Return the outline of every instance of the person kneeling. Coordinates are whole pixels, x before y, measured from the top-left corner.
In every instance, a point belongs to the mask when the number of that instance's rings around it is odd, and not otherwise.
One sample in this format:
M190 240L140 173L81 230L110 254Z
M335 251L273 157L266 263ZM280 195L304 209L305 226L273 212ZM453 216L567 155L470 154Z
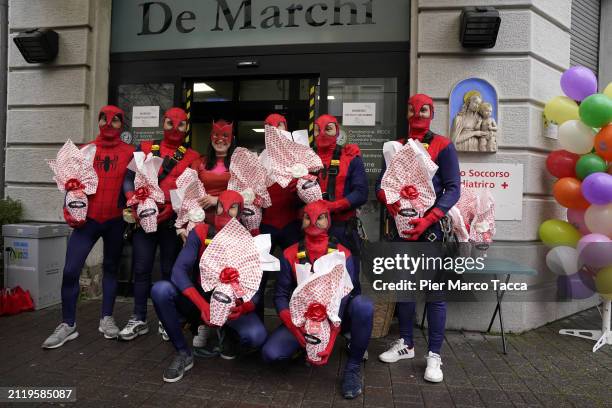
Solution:
M342 388L343 396L348 399L356 398L362 392L361 375L361 363L367 348L372 329L373 315L373 307L372 302L359 294L359 278L355 271L350 251L343 246L334 242L328 235L331 220L328 206L325 201L319 200L305 206L302 228L305 234L305 239L287 248L283 254L280 271L277 276L274 300L277 311L283 324L272 333L262 349L262 358L267 362L286 360L301 349L306 349L307 359L311 364L319 366L327 364L332 353L335 340L339 332L346 331L350 332L349 356L345 367ZM329 256L337 252L340 257L340 275L338 275L338 261Z
M185 244L172 270L171 281L159 281L152 288L152 298L157 314L177 352L176 356L163 374L163 380L167 382L176 382L183 378L184 372L193 367L193 354L184 337L181 323L182 319L195 323L204 322L209 332L211 327L221 327L237 333L241 346L253 348L258 348L265 342L267 335L264 325L254 312L256 303L261 299L261 290L259 281L253 271L262 268L260 264L247 265L244 271L245 262L240 262L245 254L251 256L253 251L257 251L253 242L245 243L240 234L251 237L247 230L236 220L243 208L243 200L241 195L233 191L224 191L219 197L214 223L214 227L218 232L213 240L208 239L210 226L206 224L198 224L189 234ZM211 274L210 262L206 262L207 254L212 253L218 262L217 266L226 263L223 256L232 257L236 261L219 270L214 268ZM235 353L225 353L221 349L221 358L235 358ZM217 278L216 284L207 278L213 274ZM228 266L240 264L241 271Z

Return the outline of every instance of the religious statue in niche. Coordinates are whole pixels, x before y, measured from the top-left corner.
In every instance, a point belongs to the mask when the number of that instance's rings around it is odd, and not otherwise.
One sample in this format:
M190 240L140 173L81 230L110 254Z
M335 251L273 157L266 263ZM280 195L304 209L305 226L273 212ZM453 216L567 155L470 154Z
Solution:
M498 126L496 121L497 113L497 97L495 91L491 85L482 79L472 78L460 82L452 91L449 105L451 112L452 124L450 134L457 151L472 152L497 152L497 147Z

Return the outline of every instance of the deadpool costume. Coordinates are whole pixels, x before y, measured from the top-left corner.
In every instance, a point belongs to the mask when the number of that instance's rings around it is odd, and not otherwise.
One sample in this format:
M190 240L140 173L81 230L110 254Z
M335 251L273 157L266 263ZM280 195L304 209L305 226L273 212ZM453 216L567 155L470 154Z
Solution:
M368 182L359 147L353 144L342 146L336 145L340 130L337 119L330 115L322 115L315 121L315 149L322 161L324 168L319 174L318 179L323 194L323 198L329 202L329 208L332 215L332 225L329 233L337 238L339 242L351 249L355 258L355 267L359 273L359 259L360 239L358 233L358 221L356 217L356 209L367 202L368 194Z
M178 354L173 362L164 373L164 381L174 382L182 378L182 373L192 367L193 363L192 351L187 344L182 329L181 320L186 320L197 328L199 321L210 322L210 293L204 293L200 281L199 261L213 234L213 229L219 231L233 218L239 218L243 205L243 197L238 193L230 190L220 193L213 226L206 224L198 224L189 234L185 244L174 265L170 281L161 280L155 283L152 290L152 298L157 314ZM251 300L233 308L226 326L238 336L241 346L257 348L263 344L267 336L266 329L256 313L251 313L262 298L263 290L261 286ZM224 357L223 343L221 349L221 356ZM208 352L209 357L213 352Z
M429 128L434 115L434 108L433 101L429 96L422 94L416 94L409 99L409 133L408 137L417 140L422 143L427 150L432 160L439 166L432 180L436 196L436 201L423 217L412 220L411 236L405 240L426 242L443 241L443 231L439 222L445 215L457 202L460 196L460 175L458 157L453 143L446 137L434 134ZM437 363L440 359L439 355L444 337L446 314L446 302L441 300L427 302L427 311L429 336L428 343L429 347L428 368L425 374L425 379L429 381L438 382L442 380L442 373ZM410 355L414 356L412 331L415 308L415 302L398 302L397 307L401 338L396 351L400 354L399 359L389 351L380 356L383 361L392 362ZM391 217L396 216L398 209L397 205L387 205L384 192L380 186L385 170L384 166L376 183L376 191L378 200L387 206L388 211ZM392 233L391 239L399 242L404 241L397 233ZM430 363L437 367L428 375ZM393 219L389 224L394 228ZM405 143L406 139L401 139L400 143Z
M305 205L303 227L305 239L285 249L281 261L281 268L277 276L274 298L275 306L282 323L271 335L261 351L264 361L269 362L289 359L297 351L305 346L304 332L292 323L289 308L289 303L293 292L297 286L296 264L314 263L317 259L331 251L342 251L346 257L346 267L354 287L353 291L342 299L338 316L343 320L339 329L332 328L331 338L335 339L340 331L350 333L350 341L349 354L345 368L342 387L345 398L354 398L361 393L361 381L360 366L367 348L372 329L373 317L373 303L359 293L359 276L354 265L354 260L349 249L334 240L328 233L331 220L328 203L322 200ZM328 348L319 354L321 361L313 364L326 364L332 352L334 341L330 340Z
M68 224L74 228L68 242L61 290L62 300L62 314L63 322L42 346L46 348L55 348L78 336L75 323L76 308L79 292L79 278L87 257L99 238L103 238L103 296L101 318L99 330L108 338L117 338L118 330L112 317L117 287L117 276L123 244L123 235L126 225L122 218L125 201L122 186L127 171L127 167L133 156L134 147L120 140L124 122L124 112L117 107L109 105L102 108L99 113L99 133L92 143L96 146L94 166L98 179L98 186L95 194L88 196L89 202L86 221L76 222L64 207L64 216Z
M174 107L166 111L163 118L164 131L163 140L159 141L143 141L137 149L147 154L151 153L155 156L163 158L163 163L159 171L158 182L165 195L165 203L159 207L157 232L147 233L141 228L137 228L133 234L132 272L134 277L134 307L133 316L120 333L120 338L124 340L130 340L149 331L146 321L147 309L147 300L151 284L151 278L156 250L159 245L160 251L160 262L162 279L169 279L172 267L181 247L181 243L174 226L175 215L170 202L170 190L176 189L176 180L199 156L195 151L183 145L186 134L186 126L187 116L184 110ZM129 171L126 181L126 195L129 199L134 193L134 172Z
M286 188L282 188L277 182L267 188L272 204L270 207L263 209L262 222L259 230L263 234L271 234L273 249L278 246L285 249L299 240L301 232L299 217L299 210L303 205L297 194L297 180L293 179ZM265 124L278 128L282 130L287 130L287 122L285 117L279 114L269 114L265 120Z
M229 165L234 145L233 124L223 121L213 122L210 136L209 157L202 157L194 162L191 167L197 171L200 180L203 184L207 195L214 197L218 197L223 191L227 190L228 183L230 178ZM223 157L219 157L213 146L215 142L226 144L230 146L228 150ZM205 222L212 225L214 218L216 207L213 205L206 209L206 215Z

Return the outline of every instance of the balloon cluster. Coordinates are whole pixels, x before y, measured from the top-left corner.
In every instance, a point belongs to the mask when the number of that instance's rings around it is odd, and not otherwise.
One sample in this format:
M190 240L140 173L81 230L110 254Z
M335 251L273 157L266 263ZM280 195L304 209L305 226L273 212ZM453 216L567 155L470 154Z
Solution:
M554 183L553 194L557 202L567 209L567 221L553 219L547 220L540 225L539 234L543 242L552 248L547 254L546 263L553 272L570 280L577 278L587 287L595 289L606 299L612 299L612 219L612 83L608 84L602 93L597 93L597 78L590 69L580 66L575 66L564 72L561 78L561 87L566 96L556 96L545 105L544 113L547 119L557 124L559 140L562 150L551 151L546 161L547 170L558 180Z

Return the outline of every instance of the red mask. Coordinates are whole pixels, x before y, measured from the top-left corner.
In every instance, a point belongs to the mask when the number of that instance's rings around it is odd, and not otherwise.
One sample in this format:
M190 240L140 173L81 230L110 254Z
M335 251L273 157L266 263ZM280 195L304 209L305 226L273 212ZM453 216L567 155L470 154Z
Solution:
M231 190L225 190L218 196L217 211L214 220L214 225L217 232L221 230L232 218L238 218L242 212L244 203L242 195L235 191ZM233 207L237 205L237 210L236 214L229 214Z
M308 227L307 225L304 229L305 234L309 237L318 237L324 235L326 236L331 223L331 219L328 207L324 200L319 200L308 204L304 208L304 217L307 216L310 221ZM321 223L324 221L322 216L326 216L327 220L323 225ZM320 216L323 219L319 219Z
M124 112L119 108L112 105L108 105L101 108L99 115L99 121L103 116L106 120L106 124L102 126L99 125L100 136L104 139L109 140L118 140L121 134L123 129L124 117ZM120 128L117 129L112 126L112 121L114 117L118 117L121 121L122 124Z
M279 127L280 123L283 123L284 125L285 130L287 130L287 122L285 117L279 114L274 113L267 116L265 120L265 124L275 127Z
M315 123L318 126L319 130L318 136L316 137L315 142L318 150L332 150L335 148L339 131L339 125L337 120L334 116L325 114L320 116ZM326 129L329 124L335 124L335 133L332 137L326 133Z
M433 100L428 95L422 94L415 94L408 100L408 104L412 105L414 114L408 121L409 123L409 136L415 139L422 140L425 134L429 131L431 122L434 116L434 109ZM422 118L420 115L420 110L425 105L429 105L431 114L429 118Z
M211 134L211 139L212 143L216 143L231 144L233 137L233 123L228 123L224 121L220 121L218 122L213 122Z
M176 107L174 107L167 110L164 115L163 120L170 119L172 123L172 129L164 129L164 140L168 143L172 145L177 145L182 144L186 136L186 132L178 129L182 122L187 121L187 115L183 109Z

